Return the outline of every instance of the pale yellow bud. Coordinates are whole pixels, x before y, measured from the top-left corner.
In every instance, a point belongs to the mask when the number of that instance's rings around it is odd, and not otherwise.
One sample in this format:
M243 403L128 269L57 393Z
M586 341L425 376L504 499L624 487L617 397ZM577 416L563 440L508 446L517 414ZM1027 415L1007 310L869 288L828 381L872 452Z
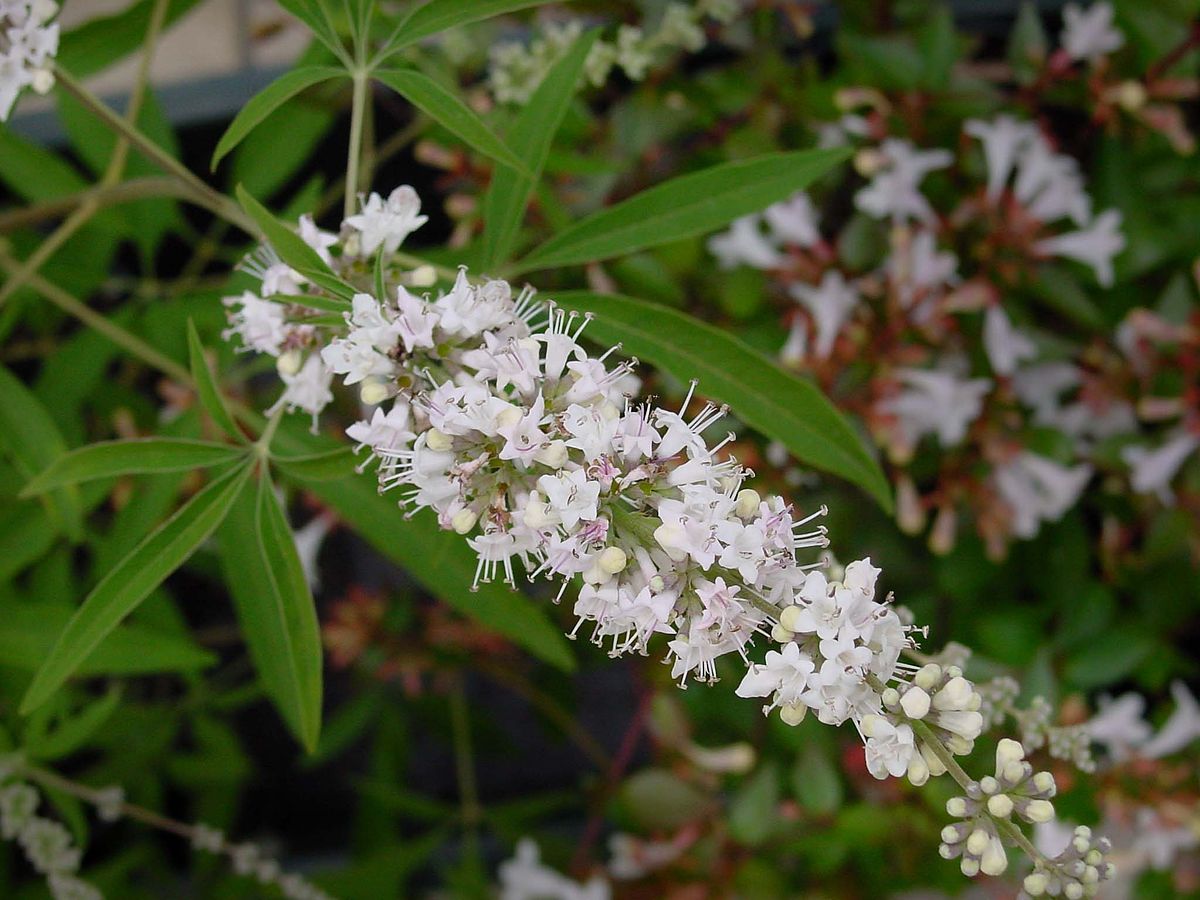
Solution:
M801 624L799 620L804 608L797 605L790 605L781 612L779 619L779 623L785 628L792 632L798 631Z
M929 695L922 689L918 687L912 687L900 698L900 705L908 717L912 719L921 719L929 712L931 701Z
M1005 794L996 794L988 799L987 806L989 812L994 816L1001 818L1006 818L1010 816L1013 810L1013 803L1010 797Z
M478 514L473 510L469 508L464 508L454 515L451 522L453 528L455 532L461 535L469 533L474 527L478 520Z
M747 519L753 517L758 511L761 500L759 493L752 489L743 489L737 494L735 505L735 514L742 519Z
M384 384L380 382L364 382L360 389L359 395L362 402L368 405L377 405L385 401L390 394L388 387Z
M793 705L785 705L780 707L780 716L783 722L790 726L797 726L803 721L807 713L807 707L802 704L795 704Z
M453 444L452 438L444 433L437 429L430 429L426 434L426 446L431 450L438 452L449 450Z
M600 555L597 563L600 569L609 575L614 575L620 573L626 568L628 560L626 552L618 547L613 546L605 549Z
M277 372L281 375L291 376L299 372L303 364L303 354L298 350L289 350L280 355L276 361Z
M566 463L570 451L563 440L555 440L548 443L535 453L535 460L552 469L559 469Z

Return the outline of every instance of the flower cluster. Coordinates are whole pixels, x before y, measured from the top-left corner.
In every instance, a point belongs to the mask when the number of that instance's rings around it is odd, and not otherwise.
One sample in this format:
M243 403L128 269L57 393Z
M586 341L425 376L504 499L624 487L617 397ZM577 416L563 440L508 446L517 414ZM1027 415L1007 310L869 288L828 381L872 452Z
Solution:
M59 26L50 22L58 12L58 5L52 0L0 0L0 121L7 120L19 95L24 88L31 87L39 94L46 94L54 85L52 61L58 50Z
M261 293L229 298L231 331L246 347L275 355L286 386L280 403L315 415L328 400L333 375L357 389L371 415L346 430L375 469L381 491L396 491L408 510L431 509L440 527L461 534L478 557L474 584L499 579L515 586L518 571L559 582L558 598L579 581L574 636L587 624L592 641L614 654L647 653L652 637L664 634L673 679L716 681L720 656L737 655L748 667L737 694L770 699L764 709L794 726L811 710L826 725L853 721L865 741L868 766L877 777L906 775L915 785L949 770L947 759L970 752L983 727L982 699L955 665L913 666L899 659L915 646L915 626L875 590L880 571L866 558L837 569L827 561L803 562L804 551L827 546L821 509L804 516L780 496L763 496L745 483L751 474L722 452L734 435L713 443L706 435L726 411L710 403L694 404L694 382L677 412L636 399L635 361L613 361L619 346L594 356L581 342L590 317L542 301L499 280L472 280L463 269L438 294L410 291L426 277L395 264L398 245L423 220L412 189L399 187L386 201L373 194L334 236L301 219L299 234L333 272L314 285L264 249L251 268L262 279ZM749 662L755 637L778 642L761 663ZM320 384L320 394L297 391L300 383ZM317 314L342 304L341 318Z
M46 877L51 896L56 900L101 900L101 892L77 877L82 855L66 828L59 822L39 816L40 794L33 786L17 778L18 762L11 758L0 760L0 837L7 841L15 841L34 870Z
M620 25L614 41L596 40L585 62L585 72L590 83L596 87L603 85L616 68L632 81L641 81L660 56L672 51L698 52L708 43L704 23L709 19L722 24L730 23L740 12L740 0L696 0L690 3L675 0L666 5L656 27L650 30L634 25ZM527 45L513 41L500 42L491 51L489 83L497 102L523 105L528 101L549 69L584 32L584 22L577 18L560 23L547 23L536 38Z

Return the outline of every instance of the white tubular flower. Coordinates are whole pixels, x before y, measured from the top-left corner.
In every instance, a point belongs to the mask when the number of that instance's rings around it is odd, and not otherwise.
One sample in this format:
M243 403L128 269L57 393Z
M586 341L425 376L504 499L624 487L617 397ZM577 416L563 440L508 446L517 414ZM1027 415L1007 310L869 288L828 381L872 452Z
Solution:
M1088 266L1092 269L1099 284L1103 287L1111 287L1114 279L1113 258L1125 248L1126 242L1120 231L1122 216L1118 210L1106 210L1094 219L1090 225L1080 230L1040 240L1035 246L1035 250L1042 255L1067 257Z
M993 304L985 311L983 335L985 349L995 374L1011 377L1022 363L1036 356L1037 350L1033 341L1014 326L1008 316L998 304Z
M916 752L912 728L906 724L895 724L883 716L867 715L860 724L860 730L866 738L865 751L868 770L876 778L882 780L889 776L900 777L907 772Z
M1021 150L1038 137L1037 127L1030 123L1020 122L1008 115L1000 115L990 122L979 120L968 120L964 126L965 133L980 140L982 144L987 170L987 196L994 201L1000 196L1009 179Z
M54 85L52 62L58 51L59 35L59 24L47 24L58 12L57 4L48 0L0 0L0 123L7 120L20 93L26 87L31 87L39 94L46 94Z
M377 193L371 193L362 206L361 212L346 219L345 225L357 231L362 256L370 258L381 246L387 254L394 253L408 236L428 220L427 216L420 215L420 200L416 192L410 186L404 185L393 190L386 200Z
M933 211L928 201L919 191L919 184L929 172L950 166L952 155L944 149L921 151L908 141L889 137L880 147L885 165L875 174L870 183L855 195L855 204L862 211L876 218L888 218L897 223L909 220L928 221L933 218Z
M1094 2L1085 10L1074 3L1068 3L1063 10L1064 27L1060 38L1062 46L1071 59L1094 61L1113 52L1124 45L1124 37L1121 31L1113 26L1114 8L1109 2Z
M1042 521L1057 521L1075 504L1092 474L1092 468L1085 464L1069 467L1028 451L1023 451L1006 464L996 469L993 474L994 485L1011 512L1011 532L1021 538L1032 538L1037 532Z
M1140 446L1125 447L1121 452L1122 459L1130 468L1131 485L1136 493L1157 495L1164 504L1171 504L1175 501L1169 485L1181 467L1200 447L1200 436L1184 430L1178 430L1159 447L1152 449Z
M763 215L774 239L779 243L784 243L802 247L810 247L820 242L819 215L807 193L800 191L787 200L775 203L765 209Z
M742 265L764 270L777 268L783 263L784 257L772 240L762 233L760 225L761 220L758 215L750 215L734 220L728 231L708 238L707 247L722 269L732 269Z
M816 334L814 350L817 356L823 358L828 356L843 326L859 303L859 295L853 284L848 284L839 270L829 270L823 276L819 285L795 284L788 289L792 297L805 307L814 320Z
M953 447L962 442L971 423L977 419L982 411L984 397L993 387L990 379L970 379L959 376L952 368L934 369L906 369L896 370L896 376L904 388L898 395L882 401L878 408L886 414L896 416L900 441L904 446L913 447L925 434L934 434L943 447Z
M602 878L594 878L583 884L574 881L542 863L537 843L529 838L523 838L518 844L513 858L501 863L498 872L500 884L499 900L607 900L611 895L610 886Z

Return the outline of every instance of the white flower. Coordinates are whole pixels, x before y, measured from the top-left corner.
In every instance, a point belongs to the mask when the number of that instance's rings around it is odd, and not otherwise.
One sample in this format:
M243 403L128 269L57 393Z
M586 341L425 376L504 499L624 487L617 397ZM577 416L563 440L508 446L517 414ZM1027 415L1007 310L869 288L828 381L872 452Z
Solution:
M597 503L601 487L599 482L589 480L585 471L580 469L572 472L559 472L553 475L545 475L540 477L537 482L538 489L546 498L551 515L568 530L574 529L581 520L590 521L597 517Z
M1125 447L1121 452L1122 458L1131 470L1131 485L1136 492L1144 494L1156 494L1165 505L1173 502L1173 496L1170 490L1170 483L1183 464L1200 446L1200 436L1180 429L1162 445L1154 449L1138 446Z
M964 126L964 132L982 141L987 171L987 196L993 200L999 197L1011 174L1020 150L1039 135L1035 126L1026 122L1019 122L1009 115L998 115L991 123L980 120L968 120Z
M289 411L300 410L312 415L312 428L315 434L318 415L333 398L330 388L333 374L322 362L321 357L316 354L310 354L299 371L293 375L281 371L280 376L285 384L285 390L276 403L268 411L269 415L281 406L286 407Z
M315 516L306 524L292 533L303 573L310 590L316 592L320 586L318 559L322 546L333 525L333 517L323 513Z
M759 215L749 215L733 220L729 231L709 237L707 248L717 259L719 266L724 269L731 269L743 264L762 270L777 268L782 264L784 257L772 242L761 232Z
M1023 451L1005 465L998 468L992 473L996 488L1010 510L1012 517L1012 533L1021 538L1030 538L1035 535L1042 521L1057 521L1075 504L1092 473L1091 467L1085 464L1069 467L1028 451Z
M375 409L370 420L357 422L346 429L346 435L358 445L356 449L365 447L389 450L399 448L414 438L415 434L410 427L411 421L410 406L402 401L396 401L386 413L380 406Z
M895 725L886 718L879 716L867 716L862 722L860 728L867 737L865 748L866 754L866 763L869 771L877 779L884 779L888 776L897 777L904 775L907 770L915 752L914 735L911 727L906 724Z
M895 374L906 388L899 395L880 404L883 411L897 417L902 437L907 444L914 445L924 434L935 434L943 447L952 447L962 442L971 423L977 419L982 409L983 398L993 386L989 379L965 379L947 369L899 369Z
M51 62L58 51L59 35L59 24L46 24L57 12L57 4L44 0L1 0L0 5L0 122L7 120L19 94L26 87L31 87L38 93L45 94L52 88L54 81Z
M394 253L407 236L427 221L427 216L420 215L420 198L410 186L404 185L394 189L385 201L379 194L372 192L362 207L361 213L346 218L346 224L360 232L361 256L371 256L381 246L387 254Z
M1063 48L1072 59L1093 61L1114 51L1124 45L1124 35L1113 26L1114 8L1109 2L1096 2L1085 10L1073 3L1068 3L1063 10L1064 27L1060 38Z
M1114 278L1113 258L1124 249L1126 242L1120 231L1122 216L1118 210L1107 210L1096 217L1090 225L1080 230L1044 239L1035 244L1034 251L1047 256L1061 256L1076 260L1092 268L1098 282L1104 287L1111 287Z
M1055 152L1041 132L1032 132L1019 153L1017 172L1013 190L1014 195L1032 217L1047 223L1069 216L1078 226L1086 223L1091 216L1091 201L1085 190L1078 163L1074 158Z
M897 286L899 297L904 306L912 308L919 297L944 286L957 282L958 259L952 252L939 252L933 231L921 229L908 240L893 248L885 263L885 269L892 280ZM915 318L923 318L920 313Z
M1021 363L1036 356L1037 348L1033 341L1014 326L999 304L991 304L984 314L983 340L986 352L993 369L998 375L1009 376L1014 374Z
M1141 695L1131 692L1114 699L1103 701L1097 714L1087 721L1083 726L1091 740L1104 746L1110 757L1118 761L1128 757L1130 751L1143 745L1153 732L1150 726L1144 719L1145 701Z
M825 273L819 286L803 284L794 284L789 289L790 294L808 310L813 319L816 331L815 350L818 357L823 358L828 356L841 329L859 302L859 294L852 284L847 284L840 270L832 269Z
M876 218L891 218L895 223L913 219L928 221L933 217L932 208L919 190L919 184L929 172L946 167L952 162L952 155L944 149L921 151L908 141L889 138L880 147L887 164L875 175L870 183L855 194L855 204L862 211Z
M820 242L821 237L818 225L819 216L809 196L804 192L798 192L787 200L778 202L766 208L763 214L774 239L780 243L786 243L801 247L810 247Z
M657 841L639 838L625 833L616 832L609 839L610 860L608 870L612 877L621 880L632 880L639 879L670 864L680 857L687 848L687 844L676 841Z
M226 340L235 335L239 337L245 349L274 356L278 356L290 330L287 324L284 307L278 303L263 299L248 290L238 297L225 297L222 302L230 309L229 317L230 327L222 333Z
M793 642L784 645L782 651L768 650L764 663L751 665L734 693L743 698L774 696L770 708L779 705L792 705L802 702L801 697L814 682L815 665L812 659L803 653L799 645Z
M1171 693L1177 706L1168 719L1157 733L1140 747L1141 755L1153 759L1169 756L1184 750L1200 737L1200 705L1184 683L1177 680L1171 684Z
M610 888L603 879L595 878L581 885L540 862L540 853L536 842L529 838L524 838L518 843L515 856L499 865L500 900L609 900Z
M337 244L339 239L337 235L320 229L310 214L300 215L298 222L299 226L299 236L310 248L317 252L318 256L328 265L332 263L332 257L328 248Z

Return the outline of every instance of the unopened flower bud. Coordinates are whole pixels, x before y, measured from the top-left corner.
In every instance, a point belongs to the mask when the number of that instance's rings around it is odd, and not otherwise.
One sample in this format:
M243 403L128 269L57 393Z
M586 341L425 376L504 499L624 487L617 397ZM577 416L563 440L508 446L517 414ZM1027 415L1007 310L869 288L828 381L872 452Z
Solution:
M922 719L928 714L931 704L930 696L921 687L912 687L901 697L900 704L907 716L912 719Z
M995 877L1000 875L1007 869L1008 861L1006 853L1002 843L998 837L993 836L984 852L980 861L980 871L987 875Z
M390 396L390 391L386 384L380 382L368 381L363 383L359 393L361 401L367 405L377 405L385 401Z
M794 632L798 631L801 625L800 618L803 611L803 607L796 605L790 605L781 612L779 620L779 624L790 631Z
M510 405L503 409L495 418L495 423L498 428L508 428L513 426L520 422L523 416L522 410L515 406Z
M853 159L853 165L856 172L864 177L873 177L887 162L887 156L877 149L871 148L864 148L856 153Z
M1056 785L1054 777L1051 772L1046 771L1036 773L1033 777L1033 784L1037 791L1041 793L1049 793L1053 794L1056 790Z
M931 690L942 678L942 667L935 663L930 663L922 667L916 674L913 679L913 684L927 691Z
M773 640L779 643L785 643L789 642L794 638L795 634L786 628L781 624L776 624L772 629L771 635Z
M862 719L860 723L860 730L863 735L868 738L873 735L877 723L881 721L881 717L873 714L869 714Z
M430 287L437 283L437 273L433 266L427 264L419 266L407 274L406 280L409 285L415 287Z
M1054 818L1054 809L1053 804L1046 800L1035 799L1030 801L1027 805L1024 812L1024 817L1030 821L1036 823L1044 823L1048 822Z
M464 508L456 513L452 518L451 524L455 532L461 535L469 533L474 527L478 519L478 514L470 508Z
M1001 818L1008 818L1012 813L1014 804L1010 797L1006 794L1001 793L990 797L987 804L988 811L994 816Z
M917 753L910 758L906 774L909 781L915 786L919 787L925 784L928 780L930 776L929 768L921 754Z
M289 376L297 374L302 367L304 359L302 353L298 350L293 349L283 353L276 359L276 369L279 374Z
M761 498L758 492L752 489L743 489L737 494L735 506L735 514L742 519L748 519L755 515L758 511Z
M980 865L975 859L964 856L960 863L960 871L967 877L973 877L979 873L980 869Z
M45 95L55 86L55 77L52 71L47 68L34 70L32 77L31 86L36 93L40 95Z
M985 776L979 780L980 789L984 795L993 795L999 792L999 783L993 776Z
M1068 900L1081 900L1085 893L1083 885L1078 882L1069 882L1064 886L1063 895Z
M1025 752L1023 746L1018 742L1008 738L1004 738L999 743L996 750L996 765L998 770L1005 768L1011 762L1024 760Z
M626 567L628 560L626 552L618 547L612 546L604 550L600 555L598 562L599 568L607 574L614 575L623 571Z
M1045 893L1049 883L1049 879L1046 873L1040 872L1034 872L1025 877L1023 884L1024 889L1030 896L1035 897L1041 896Z
M881 699L883 704L886 708L893 709L900 703L900 693L894 688L890 687L885 689L881 695Z
M967 807L966 798L962 797L952 797L946 803L946 810L949 815L956 818L960 818L966 816L967 812Z
M987 832L982 829L977 829L968 836L966 844L966 848L968 852L975 856L980 856L987 848L990 838Z
M452 446L453 442L452 438L444 433L437 429L429 429L426 433L426 446L431 450L437 452L449 450Z
M1144 106L1148 95L1145 87L1140 81L1126 80L1116 88L1115 97L1116 103L1128 112L1136 112Z
M953 678L940 690L932 697L932 705L934 709L941 711L963 710L973 691L969 682L960 676Z
M802 704L794 704L780 706L780 717L788 726L797 726L803 721L807 713L808 707Z
M564 441L560 440L549 441L545 446L538 450L534 457L536 461L553 469L560 469L567 460L569 451Z

